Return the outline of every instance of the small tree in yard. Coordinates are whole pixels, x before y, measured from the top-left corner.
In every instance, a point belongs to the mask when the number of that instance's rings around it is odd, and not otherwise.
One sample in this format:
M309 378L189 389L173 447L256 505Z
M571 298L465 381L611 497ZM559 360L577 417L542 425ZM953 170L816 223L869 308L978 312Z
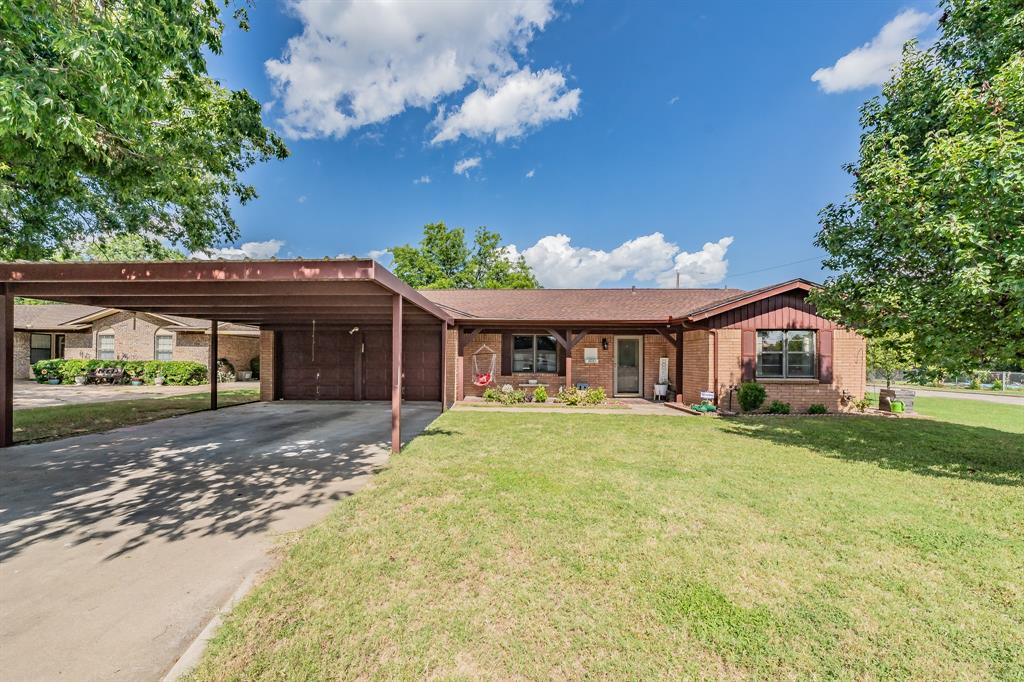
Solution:
M887 388L891 387L891 383L898 372L909 369L914 365L913 345L911 335L891 333L884 336L869 339L867 345L867 364L869 369L876 370L884 375Z
M860 159L846 168L853 177L853 192L845 202L827 206L820 213L821 228L815 243L829 253L823 265L838 272L811 299L822 313L874 337L906 334L918 362L952 371L1024 361L1024 4L1018 0L942 0L939 38L924 51L909 43L895 76L883 86L883 94L862 105Z

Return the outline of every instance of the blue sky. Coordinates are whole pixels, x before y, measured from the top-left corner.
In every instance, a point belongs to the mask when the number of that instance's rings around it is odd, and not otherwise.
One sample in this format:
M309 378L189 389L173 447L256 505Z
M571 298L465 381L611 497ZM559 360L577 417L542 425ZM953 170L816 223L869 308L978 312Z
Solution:
M262 0L250 11L251 31L227 30L223 54L210 58L210 72L230 88L245 88L264 104L265 122L285 135L293 156L284 161L263 164L248 173L261 198L234 211L243 237L220 255L312 257L377 254L387 247L417 240L424 223L442 220L471 230L481 224L498 231L534 268L545 286L673 286L678 272L682 285L754 287L798 276L821 281L820 252L812 246L819 208L846 195L850 183L840 166L857 158L858 106L878 90L904 39L934 34L934 3L646 3L513 1L498 3L340 3Z

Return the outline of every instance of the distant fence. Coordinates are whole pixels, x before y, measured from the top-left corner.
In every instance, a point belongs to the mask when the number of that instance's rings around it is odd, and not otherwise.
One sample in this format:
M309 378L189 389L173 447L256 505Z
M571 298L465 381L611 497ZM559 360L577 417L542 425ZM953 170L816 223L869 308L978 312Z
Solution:
M974 373L955 377L945 377L936 383L930 382L921 383L920 375L911 370L898 371L892 379L893 383L918 383L923 386L936 385L965 388L970 386L973 380L982 388L990 389L1001 384L1003 390L1010 389L1024 389L1024 372L978 371ZM869 383L883 384L887 381L884 373L878 370L869 370L867 378Z

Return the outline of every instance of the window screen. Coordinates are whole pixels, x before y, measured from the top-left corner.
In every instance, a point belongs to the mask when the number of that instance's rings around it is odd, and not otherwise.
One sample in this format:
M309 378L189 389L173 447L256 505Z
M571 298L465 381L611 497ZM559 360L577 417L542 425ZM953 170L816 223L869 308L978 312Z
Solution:
M100 335L97 338L97 358L99 359L110 360L115 359L114 348L114 336L110 334Z
M33 364L41 360L46 360L51 358L51 334L31 334L30 343L30 362Z
M173 336L164 334L156 336L156 343L155 360L170 361L172 358L172 352Z
M529 335L513 335L512 371L518 373L557 373L557 343L553 336Z
M766 330L758 331L757 356L757 376L763 378L814 378L816 373L815 368L815 332L807 330Z

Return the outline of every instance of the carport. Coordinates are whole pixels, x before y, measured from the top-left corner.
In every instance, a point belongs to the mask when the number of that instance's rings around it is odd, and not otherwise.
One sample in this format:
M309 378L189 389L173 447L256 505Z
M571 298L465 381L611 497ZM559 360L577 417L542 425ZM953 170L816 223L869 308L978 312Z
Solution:
M13 444L13 303L16 296L107 307L129 311L170 314L210 320L210 409L217 409L217 324L222 321L257 326L261 329L261 400L391 400L392 450L398 452L401 440L401 401L407 399L445 402L445 332L453 322L448 314L372 260L326 260L140 262L17 262L0 264L0 447Z

